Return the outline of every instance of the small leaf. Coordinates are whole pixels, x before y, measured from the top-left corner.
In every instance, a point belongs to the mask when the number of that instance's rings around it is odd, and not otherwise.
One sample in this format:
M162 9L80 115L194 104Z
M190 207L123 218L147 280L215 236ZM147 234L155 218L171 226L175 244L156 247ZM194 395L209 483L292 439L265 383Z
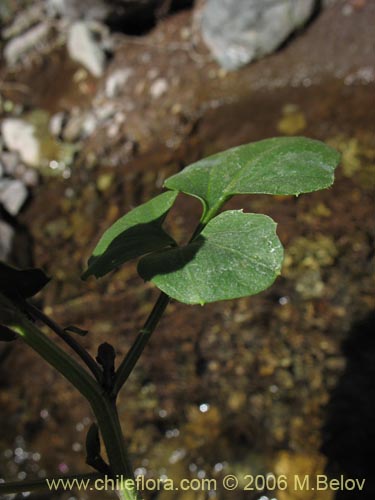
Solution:
M86 336L88 332L88 330L85 330L78 327L74 325L70 325L64 328L64 332L76 334L80 336Z
M82 279L87 279L91 274L98 278L103 276L127 261L153 251L161 249L175 244L174 240L163 230L161 226L168 212L172 206L177 196L176 192L168 191L135 208L119 219L105 232L101 238L88 262L88 268L82 276Z
M192 242L185 247L169 249L146 256L139 261L138 273L146 280L150 280L159 288L173 298L188 304L202 304L222 300L238 298L255 294L269 287L280 273L283 257L283 248L276 234L276 223L266 215L246 213L239 211L226 211L210 221L200 235Z
M111 475L111 471L108 465L103 459L100 454L101 448L98 425L96 423L92 423L87 433L86 440L86 463L95 469L103 474Z
M204 208L202 219L205 223L214 216L225 201L235 194L257 194L298 195L302 193L315 191L330 186L334 179L334 170L341 156L333 149L322 142L302 137L282 137L268 139L239 146L203 159L187 167L179 173L165 180L165 186L169 189L177 190L196 197L202 201Z
M17 333L12 330L6 326L2 325L0 325L0 341L10 342L11 341L16 340L18 336Z
M11 298L18 298L16 297L28 298L33 296L39 292L50 280L42 270L36 268L21 270L19 270L0 261L0 292Z
M100 455L101 447L98 427L96 423L92 423L88 430L86 438L86 447L87 461L91 463L95 461Z
M104 368L106 368L110 369L114 371L114 363L116 356L115 350L112 345L106 342L103 343L98 346L98 353L96 359L99 364Z

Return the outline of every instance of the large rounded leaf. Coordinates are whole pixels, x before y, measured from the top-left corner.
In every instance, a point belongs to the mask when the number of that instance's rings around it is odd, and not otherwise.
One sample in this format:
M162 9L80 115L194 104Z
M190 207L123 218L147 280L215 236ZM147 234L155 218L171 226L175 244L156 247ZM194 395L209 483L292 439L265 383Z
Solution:
M103 234L88 262L88 268L82 276L83 280L87 278L91 275L95 275L98 279L127 261L140 256L144 255L149 252L161 249L175 244L174 240L161 228L162 224L168 212L172 206L177 196L176 192L168 191L135 208L119 219L107 230Z
M322 142L302 137L281 137L264 140L236 147L201 160L187 167L182 171L166 180L165 185L168 189L177 190L194 196L200 199L205 207L202 219L206 222L215 215L220 207L227 199L236 194L249 194L256 193L286 195L298 195L302 193L315 191L330 186L334 179L334 170L341 156L333 149Z
M215 301L242 297L255 294L269 287L280 273L283 257L283 248L276 234L276 223L266 215L244 213L240 211L226 211L211 220L199 236L185 247L169 249L151 254L141 259L138 266L139 274L146 280L150 280L159 288L174 299L187 304L202 304Z

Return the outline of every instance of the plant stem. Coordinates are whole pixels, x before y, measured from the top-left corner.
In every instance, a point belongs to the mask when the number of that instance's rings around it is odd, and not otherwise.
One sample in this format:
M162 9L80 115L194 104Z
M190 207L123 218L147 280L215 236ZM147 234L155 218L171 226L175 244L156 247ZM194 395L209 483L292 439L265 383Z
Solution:
M132 468L129 461L114 401L103 389L96 380L83 369L77 362L26 318L11 302L0 294L0 302L4 312L4 319L9 327L17 332L31 348L56 369L71 383L75 386L78 390L89 402L97 420L105 446L113 475L120 476L124 479L134 479ZM124 500L139 500L141 495L133 488L129 488L125 481L123 490L119 493Z
M124 385L142 353L170 301L170 297L163 292L161 292L154 306L143 327L139 332L133 344L117 370L112 393L113 397L116 398L123 385ZM204 228L206 224L205 222L200 222L197 226L190 239L189 242L193 241L200 233ZM219 210L220 207L216 209Z
M170 300L169 296L163 292L161 292L152 310L143 327L138 334L135 341L117 370L113 390L113 396L116 397L132 371L157 325L163 314Z
M115 480L124 484L124 488L117 492L122 500L141 500L140 494L135 488L134 474L125 446L124 439L115 403L113 399L107 394L103 393L100 405L96 407L92 406L94 412L100 429L102 438L105 445L112 473ZM131 489L129 486L129 481L133 486Z
M91 356L77 341L68 334L56 323L49 317L31 303L25 301L24 305L29 313L36 319L38 319L54 331L65 343L71 347L91 371L99 383L103 382L102 381L102 372L99 367L95 361Z

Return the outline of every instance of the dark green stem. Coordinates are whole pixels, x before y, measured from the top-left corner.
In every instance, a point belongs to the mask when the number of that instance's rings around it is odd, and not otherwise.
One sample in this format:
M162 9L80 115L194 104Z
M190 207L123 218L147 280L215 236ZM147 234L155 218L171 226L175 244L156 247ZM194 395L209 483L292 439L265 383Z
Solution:
M212 218L214 218L231 196L228 196L223 199L221 199L213 206L209 210L205 210L202 216L200 223L197 228L197 229L193 235L192 239L194 239L196 235L200 233L203 229L209 222Z
M161 292L152 310L143 327L138 334L135 341L117 370L113 390L113 395L115 398L126 381L132 371L144 349L163 314L170 300L169 296L163 292Z
M112 398L106 394L100 384L70 356L32 323L7 299L0 294L0 301L5 324L18 333L28 345L52 366L60 372L68 381L74 385L90 404L97 420L106 449L112 473L125 479L134 479L133 471L128 458L115 404ZM119 492L123 499L130 500L140 500L140 495L132 487Z
M25 301L24 305L29 313L36 319L38 319L46 325L58 335L82 360L90 370L93 374L98 382L101 383L102 381L102 373L99 367L95 361L87 351L73 338L68 334L56 323L53 320L32 304Z
M139 332L133 344L117 370L112 393L113 397L116 398L119 392L131 373L148 342L152 334L160 320L166 308L170 301L170 297L163 292L161 292L152 310L143 327ZM205 222L200 222L193 233L190 239L190 242L198 236L204 228L206 224ZM216 209L219 210L220 207Z

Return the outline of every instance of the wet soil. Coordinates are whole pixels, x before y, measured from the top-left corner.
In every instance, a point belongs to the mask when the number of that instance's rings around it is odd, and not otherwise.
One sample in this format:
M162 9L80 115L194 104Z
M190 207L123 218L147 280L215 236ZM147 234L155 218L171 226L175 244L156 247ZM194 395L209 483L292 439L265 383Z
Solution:
M235 197L229 207L270 214L278 223L278 233L287 251L283 273L271 289L255 297L207 305L203 308L172 303L120 397L119 411L136 468L150 477L220 477L224 475L320 473L329 464L331 473L341 472L362 477L369 471L363 466L373 430L370 416L373 399L373 384L359 383L359 395L351 385L351 372L362 382L361 365L371 380L375 353L369 338L373 300L373 242L375 139L374 83L371 79L371 35L375 4L362 1L349 17L341 14L342 4L326 11L300 36L278 53L230 75L218 69L200 44L173 46L185 26L193 26L186 11L165 21L146 37L128 44L121 38L112 63L113 67L127 65L135 72L119 101L126 114L126 123L111 142L102 129L85 144L69 179L44 178L20 219L33 237L33 263L44 268L54 279L38 301L62 325L75 324L91 331L82 342L94 355L97 345L105 340L115 344L119 359L125 354L158 294L152 286L143 284L132 264L99 281L80 282L79 276L99 235L121 214L159 192L164 179L196 159L234 145L280 134L300 134L324 140L341 150L344 156L333 189L296 198L263 196ZM0 433L2 473L7 479L63 472L84 471L84 436L92 417L89 408L76 391L20 342L0 359L2 426ZM179 240L193 228L201 210L198 202L182 195L166 222ZM38 84L29 104L54 111L77 103L77 86L67 86L48 97ZM149 71L155 68L170 84L168 93L154 102L149 95ZM277 492L278 500L335 498L333 492ZM159 498L194 499L208 498L208 492L161 492ZM80 91L88 99L79 104L87 107L102 83L88 80ZM217 498L258 498L263 494L232 493L216 491ZM31 258L20 251L19 265ZM30 76L25 70L20 77L26 85ZM81 492L75 498L96 498ZM346 438L350 432L357 437L351 441Z

